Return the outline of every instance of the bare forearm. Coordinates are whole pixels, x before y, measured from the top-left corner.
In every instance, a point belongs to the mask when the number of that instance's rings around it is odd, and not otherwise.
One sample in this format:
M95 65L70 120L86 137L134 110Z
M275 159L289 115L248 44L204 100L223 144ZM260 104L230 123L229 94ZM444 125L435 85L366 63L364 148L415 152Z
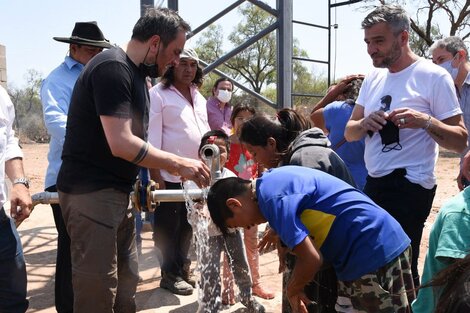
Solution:
M442 122L432 117L428 128L426 130L429 135L441 146L447 149L460 153L466 149L467 145L467 131L463 125L449 125Z
M333 95L332 93L327 93L314 107L311 112L311 114L318 110L323 108L327 105L332 102L336 100L337 95Z
M5 171L10 180L12 181L18 178L23 177L25 176L24 171L22 159L22 158L17 157L19 158L14 158L6 161L5 164Z
M30 194L28 189L25 185L21 184L13 184L11 189L10 198L10 213L11 217L15 219L17 224L21 223L21 221L29 217L30 213L32 209L32 202ZM13 183L14 179L20 178L25 176L23 167L23 163L21 158L14 158L5 162L5 170L7 175Z
M312 262L312 260L306 260L303 258L296 257L296 261L295 266L293 270L291 278L288 285L289 294L293 294L298 293L303 291L305 286L312 281L315 275L321 267L321 262Z
M306 237L301 243L294 248L293 253L297 256L296 261L292 276L289 282L287 293L289 297L296 294L303 293L304 286L311 281L320 268L322 264L322 257L318 249L314 245L310 238Z
M362 125L363 119L359 120L349 120L346 126L344 135L345 139L349 142L361 140L367 133L365 128L362 127Z
M113 156L121 158L137 165L149 168L164 169L170 173L179 176L183 179L189 179L194 181L201 187L205 187L209 183L210 177L210 172L206 165L200 161L185 158L157 149L133 134L131 130L131 120L107 116L100 116L107 141Z
M137 137L131 137L125 142L121 142L112 152L115 157L119 157L128 161L139 165L140 166L152 169L163 169L173 174L177 173L179 166L178 160L181 158L171 153L160 150L156 148Z

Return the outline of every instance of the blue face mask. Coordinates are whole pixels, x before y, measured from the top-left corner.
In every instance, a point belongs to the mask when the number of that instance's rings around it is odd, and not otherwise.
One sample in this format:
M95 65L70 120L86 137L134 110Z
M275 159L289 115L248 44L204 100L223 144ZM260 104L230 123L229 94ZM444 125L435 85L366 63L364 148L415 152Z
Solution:
M451 75L453 80L455 80L458 74L458 68L454 68L452 65L452 61L453 61L455 57L447 61L440 64L440 66L447 70Z

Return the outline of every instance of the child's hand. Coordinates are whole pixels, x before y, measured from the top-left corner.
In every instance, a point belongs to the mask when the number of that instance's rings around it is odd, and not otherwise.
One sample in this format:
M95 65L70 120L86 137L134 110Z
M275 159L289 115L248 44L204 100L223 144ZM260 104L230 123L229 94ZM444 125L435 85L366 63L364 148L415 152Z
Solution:
M271 227L264 232L263 237L260 241L258 245L258 249L260 253L266 253L271 251L275 249L276 246L279 241L279 238L275 232Z

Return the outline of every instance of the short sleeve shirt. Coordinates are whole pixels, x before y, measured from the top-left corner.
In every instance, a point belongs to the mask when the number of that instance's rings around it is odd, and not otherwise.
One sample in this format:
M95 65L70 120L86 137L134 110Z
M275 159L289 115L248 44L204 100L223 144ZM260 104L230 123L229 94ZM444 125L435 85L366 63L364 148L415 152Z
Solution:
M68 193L85 193L107 188L115 188L129 193L138 172L138 167L134 164L123 159L113 156L107 142L101 122L100 116L111 116L126 119L131 119L131 129L133 134L140 138L145 139L148 122L148 114L149 98L144 76L121 48L112 48L97 55L88 63L78 79L73 92L67 121L66 134L62 157L63 161L58 178L57 186L60 191Z
M285 244L292 249L308 236L313 239L315 246L319 248L325 260L333 265L339 280L348 281L354 280L387 264L405 250L411 242L396 220L361 192L339 179L321 171L299 166L283 166L264 173L256 182L256 193L259 207L263 215Z

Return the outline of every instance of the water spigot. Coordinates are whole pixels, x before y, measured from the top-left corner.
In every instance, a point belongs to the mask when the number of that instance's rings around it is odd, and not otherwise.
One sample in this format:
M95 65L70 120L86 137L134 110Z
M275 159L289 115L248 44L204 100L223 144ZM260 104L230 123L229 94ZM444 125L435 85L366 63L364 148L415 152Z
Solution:
M211 172L211 184L215 183L216 181L222 177L222 175L220 163L220 152L218 146L214 144L207 144L202 147L200 151L200 155L203 160L208 167L210 168Z

